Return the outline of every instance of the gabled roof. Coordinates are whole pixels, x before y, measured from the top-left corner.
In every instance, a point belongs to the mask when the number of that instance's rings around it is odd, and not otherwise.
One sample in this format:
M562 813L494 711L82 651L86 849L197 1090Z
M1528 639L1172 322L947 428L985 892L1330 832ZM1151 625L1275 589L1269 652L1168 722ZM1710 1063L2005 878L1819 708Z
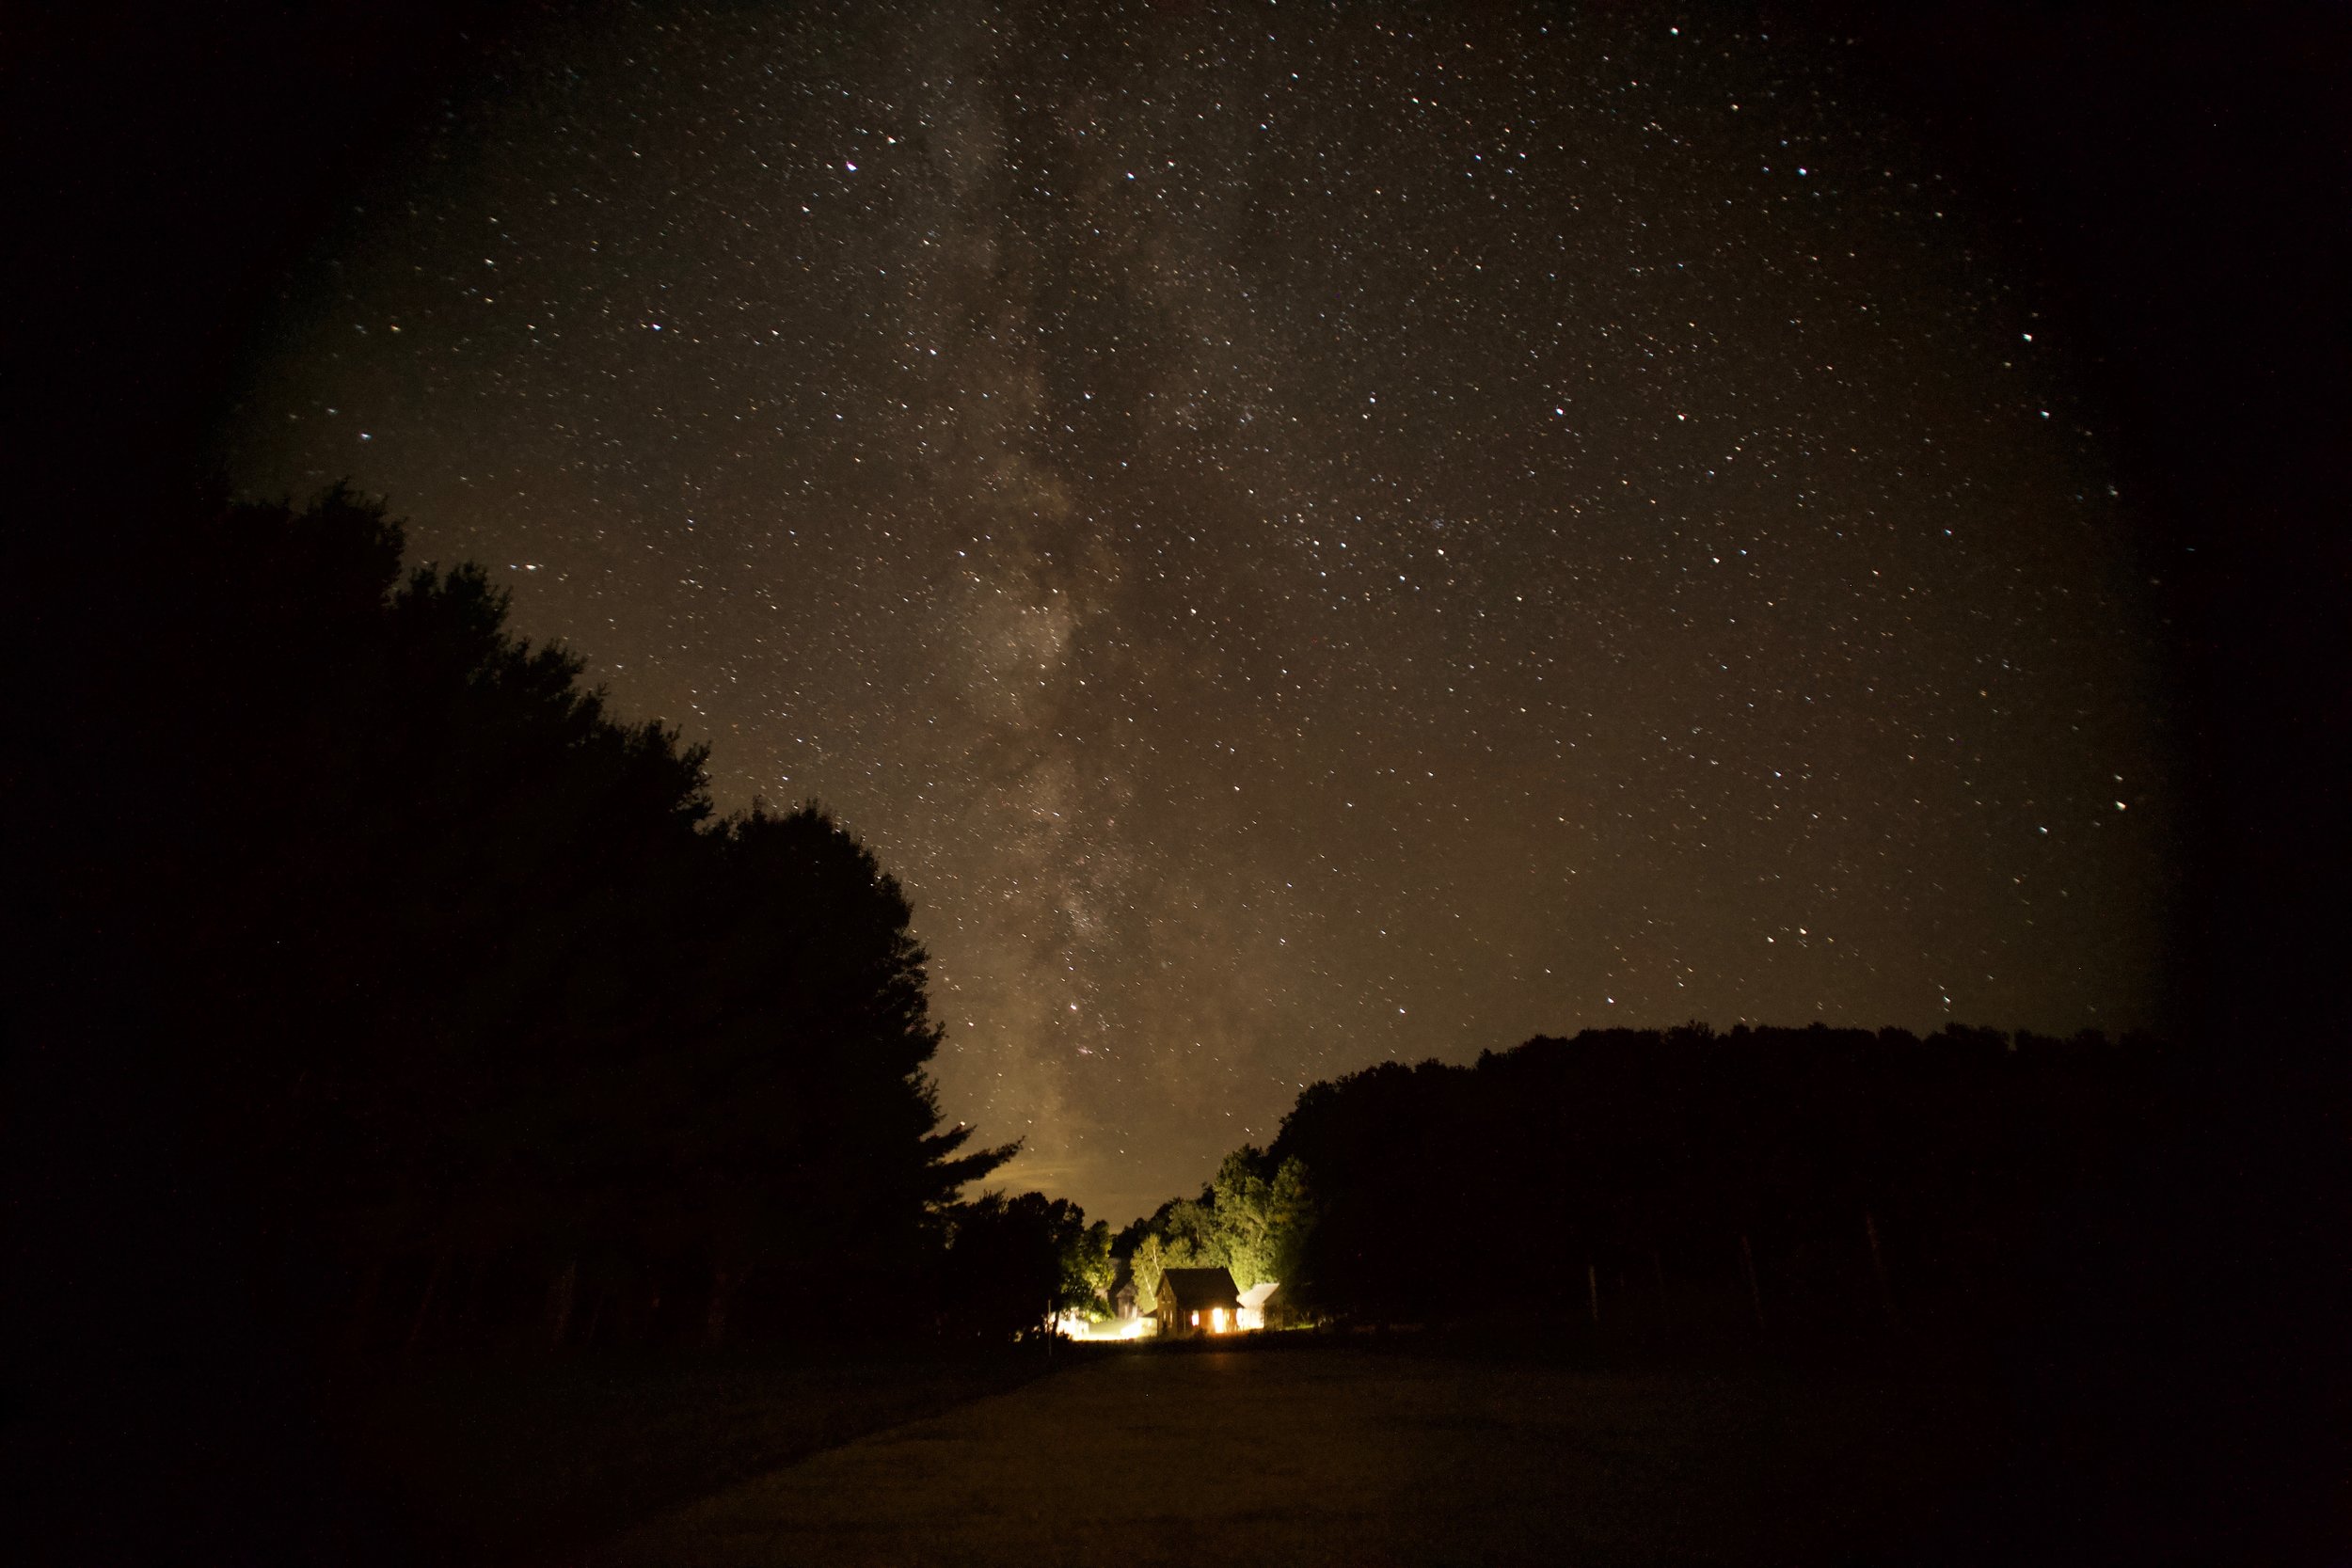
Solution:
M1209 1268L1168 1268L1164 1270L1159 1289L1162 1299L1184 1310L1199 1310L1219 1306L1237 1310L1239 1306L1238 1291L1228 1269L1221 1267Z

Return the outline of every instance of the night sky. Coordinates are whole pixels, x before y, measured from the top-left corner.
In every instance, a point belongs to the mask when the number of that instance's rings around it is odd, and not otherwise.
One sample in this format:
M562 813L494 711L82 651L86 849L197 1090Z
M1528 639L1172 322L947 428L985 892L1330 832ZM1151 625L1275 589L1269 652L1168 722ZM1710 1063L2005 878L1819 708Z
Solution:
M822 799L903 879L931 956L943 1108L1027 1149L1005 1179L1072 1196L1115 1223L1202 1181L1224 1148L1268 1138L1301 1085L1391 1056L1457 1058L1587 1026L1750 1022L2118 1029L2161 1023L2176 827L2151 584L2067 326L1997 205L1943 178L1828 40L1742 33L1705 15L1186 6L1084 8L860 6L617 9L499 48L289 276L220 443L239 489L301 496L343 476L407 517L419 559L480 559L512 588L520 630L570 644L620 707L707 741L720 807Z

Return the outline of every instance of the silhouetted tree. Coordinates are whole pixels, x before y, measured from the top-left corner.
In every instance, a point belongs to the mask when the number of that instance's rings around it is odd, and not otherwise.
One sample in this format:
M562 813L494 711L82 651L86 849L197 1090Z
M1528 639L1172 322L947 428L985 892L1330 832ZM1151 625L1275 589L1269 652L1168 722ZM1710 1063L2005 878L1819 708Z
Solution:
M172 538L166 572L180 588L149 697L171 831L113 874L162 964L175 1049L200 1068L201 1118L215 1152L259 1214L262 1255L297 1307L348 1309L355 1339L418 1341L453 1327L553 1343L591 1332L721 1337L744 1324L802 1330L915 1322L947 1204L1010 1152L968 1150L969 1129L945 1129L925 1069L938 1044L909 908L897 883L819 807L711 821L701 751L659 725L615 722L572 655L508 633L505 596L474 566L400 572L403 533L378 508L337 488L300 513L285 505L228 505Z
M1327 1311L1420 1321L1473 1311L1555 1313L1658 1326L2001 1324L2049 1302L2048 1265L2083 1243L2057 1241L2050 1216L2066 1201L2142 1160L2184 1112L2162 1090L2168 1053L2149 1041L2065 1040L1955 1027L1923 1039L1900 1031L1737 1028L1723 1036L1698 1024L1664 1031L1589 1031L1569 1041L1540 1037L1467 1067L1386 1063L1302 1091L1270 1150L1236 1149L1200 1201L1174 1200L1134 1229L1206 1260L1282 1281L1286 1299Z
M941 1298L941 1325L947 1337L989 1340L1027 1338L1050 1334L1055 1318L1090 1299L1093 1284L1085 1261L1089 1252L1089 1228L1077 1205L1031 1192L1009 1197L995 1192L954 1208L948 1215L949 1238Z

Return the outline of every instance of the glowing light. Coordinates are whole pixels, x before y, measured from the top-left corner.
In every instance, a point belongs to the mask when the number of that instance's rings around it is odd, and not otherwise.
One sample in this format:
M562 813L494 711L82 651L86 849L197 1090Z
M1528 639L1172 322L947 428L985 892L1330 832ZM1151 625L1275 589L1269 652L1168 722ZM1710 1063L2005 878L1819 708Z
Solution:
M1262 1281L1240 1293L1238 1308L1234 1315L1236 1329L1245 1332L1263 1331L1266 1326L1264 1307L1279 1287L1276 1281Z

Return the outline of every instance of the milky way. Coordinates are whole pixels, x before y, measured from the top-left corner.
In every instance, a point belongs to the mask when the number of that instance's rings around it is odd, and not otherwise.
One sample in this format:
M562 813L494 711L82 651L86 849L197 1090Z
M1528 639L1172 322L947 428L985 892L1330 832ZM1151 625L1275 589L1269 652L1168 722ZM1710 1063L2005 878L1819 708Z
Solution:
M2070 342L1981 197L1945 184L1824 42L1637 8L1619 20L1290 6L1093 11L859 5L832 9L618 10L498 49L288 279L221 441L242 489L302 494L338 476L389 498L421 559L480 559L512 587L520 629L570 643L624 711L708 740L718 802L826 800L906 882L932 963L943 1106L1027 1151L1009 1173L1118 1220L1201 1181L1223 1148L1267 1138L1301 1084L1391 1056L1462 1058L1541 1033L1697 1020L2118 1028L2159 1022L2172 813L2146 593L2090 410L2068 392Z

